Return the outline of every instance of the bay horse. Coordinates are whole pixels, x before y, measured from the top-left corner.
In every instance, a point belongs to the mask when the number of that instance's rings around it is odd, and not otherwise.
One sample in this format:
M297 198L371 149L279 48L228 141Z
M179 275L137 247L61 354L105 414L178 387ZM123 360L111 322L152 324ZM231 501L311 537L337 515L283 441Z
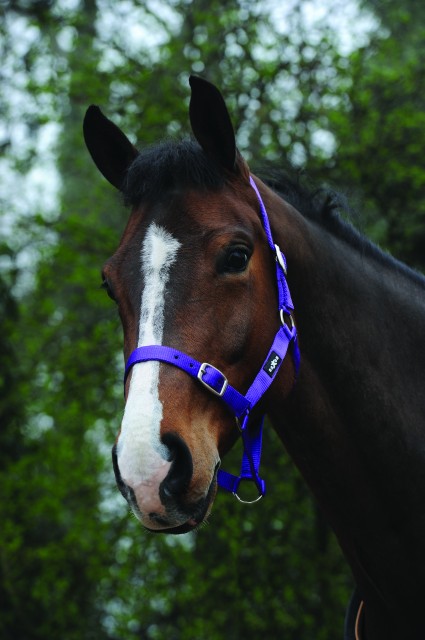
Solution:
M112 456L118 486L145 528L156 532L183 533L195 528L208 517L219 481L239 496L241 478L254 481L260 498L265 488L258 472L262 415L266 413L327 517L351 568L358 589L348 615L345 636L365 640L423 640L425 636L425 400L424 396L425 346L420 340L425 324L425 278L384 253L342 220L333 204L301 197L301 190L285 180L274 188L252 175L236 146L232 122L220 91L208 81L192 76L189 113L194 139L162 143L139 152L124 135L95 105L88 109L84 124L85 141L96 165L109 182L122 192L132 212L116 253L104 264L103 285L118 305L124 332L124 351L127 362L124 415ZM242 434L245 458L239 478L219 470L221 459ZM298 371L298 331L302 363Z

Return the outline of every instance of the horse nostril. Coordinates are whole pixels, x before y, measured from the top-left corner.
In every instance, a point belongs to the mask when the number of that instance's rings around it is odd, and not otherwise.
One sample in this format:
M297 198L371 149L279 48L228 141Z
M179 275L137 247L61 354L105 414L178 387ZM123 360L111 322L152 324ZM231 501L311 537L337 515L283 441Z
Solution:
M188 447L181 437L176 434L169 433L162 437L162 441L170 451L170 457L172 464L166 477L160 485L160 496L167 498L173 497L183 493L187 489L193 474L193 465L191 453Z

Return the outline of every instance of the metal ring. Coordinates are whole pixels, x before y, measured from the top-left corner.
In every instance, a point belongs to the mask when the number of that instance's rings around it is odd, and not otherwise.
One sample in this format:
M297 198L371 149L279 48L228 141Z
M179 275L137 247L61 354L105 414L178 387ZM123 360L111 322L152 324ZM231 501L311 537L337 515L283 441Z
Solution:
M288 313L290 314L285 313L283 309L280 309L279 314L280 312L280 318L282 326L285 326L286 322L285 321L285 315L289 316L290 321L291 325L291 329L293 329L295 328L295 324L292 314Z
M259 501L263 497L264 493L259 487L257 483L253 478L239 477L235 489L232 493L240 503L247 504L253 504ZM253 483L257 489L258 495L255 499L251 500L247 500L243 499L239 496L237 492L242 482L246 481L245 482Z
M233 494L237 499L240 503L245 504L253 504L259 501L263 496L264 495L260 493L257 497L256 499L249 501L241 499L237 493L235 492L233 492Z
M235 416L235 418L236 424L238 429L241 434L245 431L247 424L247 420L249 420L249 410L245 410L247 411L240 417ZM245 428L242 427L245 425Z

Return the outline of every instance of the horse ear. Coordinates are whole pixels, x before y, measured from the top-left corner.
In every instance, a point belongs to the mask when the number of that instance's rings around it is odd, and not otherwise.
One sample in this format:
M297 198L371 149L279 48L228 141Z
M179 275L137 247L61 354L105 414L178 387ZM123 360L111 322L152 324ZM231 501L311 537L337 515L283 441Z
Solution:
M122 131L116 125L103 115L99 107L92 105L88 108L85 116L83 126L84 138L88 149L98 169L109 182L119 190L122 188L126 171L132 162L138 154L137 150L131 143Z
M235 135L229 114L223 98L219 90L211 83L196 76L190 76L189 81L192 92L189 109L191 127L196 139L207 154L213 157L226 169L231 171L235 170L236 154L236 148Z

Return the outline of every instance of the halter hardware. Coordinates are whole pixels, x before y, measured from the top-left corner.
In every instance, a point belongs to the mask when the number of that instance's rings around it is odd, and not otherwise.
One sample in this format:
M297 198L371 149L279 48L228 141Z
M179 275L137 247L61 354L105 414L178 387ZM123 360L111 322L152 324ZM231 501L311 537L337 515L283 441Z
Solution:
M261 399L272 383L290 348L297 376L300 358L297 340L297 332L292 313L294 308L286 279L286 261L278 245L274 244L267 212L260 194L251 175L250 183L256 194L259 203L262 222L269 246L276 258L276 278L278 294L278 310L281 322L268 354L247 393L243 395L230 385L225 375L214 366L206 362L201 363L184 353L173 348L161 345L142 346L135 349L131 354L126 364L124 384L133 366L138 363L155 360L178 367L197 380L209 391L220 398L234 414L243 444L243 453L240 475L236 476L219 468L217 475L217 481L220 486L230 492L243 504L252 504L259 501L265 493L265 482L259 475L264 415L257 422L250 421L250 411ZM242 480L254 482L259 493L256 499L249 501L242 499L237 493ZM285 320L285 316L289 317L290 325Z
M287 275L287 268L285 259L281 251L279 246L276 244L273 246L275 247L276 259L277 261L281 267L285 276Z
M248 505L257 503L258 502L263 498L264 494L264 493L260 492L257 487L258 494L257 497L251 500L246 500L241 498L237 492L239 488L239 485L235 491L233 491L233 495L240 503L244 504L248 504ZM240 485L243 480L247 480L249 481L251 479L245 479L241 478L239 484Z
M206 388L219 397L223 396L228 385L228 381L224 374L212 365L206 362L203 362L198 372L197 377L198 379ZM213 369L214 373L221 377L220 385L218 387L218 391L212 382L204 381L204 376L206 373L207 368ZM214 384L216 382L214 379Z
M295 327L295 323L293 317L291 313L286 313L286 311L282 309L280 309L279 313L282 326L288 325L287 324L285 320L285 315L287 315L289 317L291 329L294 329Z

